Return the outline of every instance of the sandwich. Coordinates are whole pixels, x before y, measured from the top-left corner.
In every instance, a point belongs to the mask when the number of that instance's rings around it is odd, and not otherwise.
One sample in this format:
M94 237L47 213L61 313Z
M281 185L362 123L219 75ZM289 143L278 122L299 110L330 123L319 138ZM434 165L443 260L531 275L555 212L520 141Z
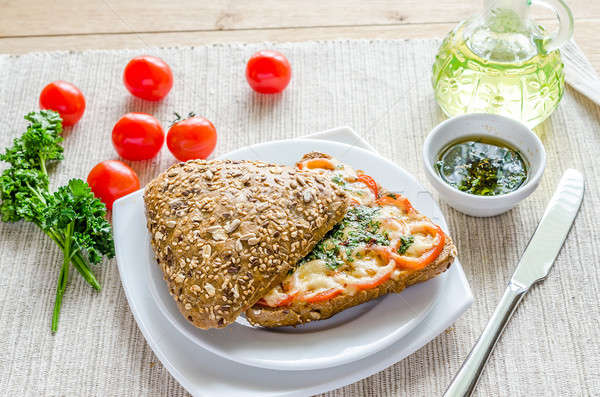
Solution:
M324 176L306 170L254 161L215 161L193 160L172 166L147 185L144 195L147 222L152 248L169 290L183 316L196 326L203 329L225 327L283 281L294 267L345 215L349 203L347 193Z
M391 293L398 293L411 285L426 281L445 271L456 257L456 248L441 228L412 206L402 194L388 191L369 176L324 153L313 152L306 155L293 167L250 161L214 161L194 160L174 165L147 185L144 196L147 220L153 250L170 292L183 316L196 326L205 329L225 327L243 313L251 324L264 327L292 326L328 318L346 309Z
M309 254L298 263L282 282L269 292L244 314L251 324L267 327L290 326L328 318L341 311L390 293L398 293L411 285L428 280L445 271L451 264L456 256L456 249L448 236L428 218L415 209L407 199L400 194L387 191L380 186L369 176L355 170L326 154L316 152L307 154L297 164L297 168L311 171L327 178L340 187L349 195L351 203L342 221L333 227Z

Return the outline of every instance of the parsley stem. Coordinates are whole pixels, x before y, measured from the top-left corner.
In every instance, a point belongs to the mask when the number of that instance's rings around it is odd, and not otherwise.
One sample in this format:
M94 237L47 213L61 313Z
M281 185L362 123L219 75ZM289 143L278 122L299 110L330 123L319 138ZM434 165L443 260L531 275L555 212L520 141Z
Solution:
M86 262L81 255L80 251L74 251L71 255L72 257L71 262L75 268L86 281L95 289L99 291L101 290L101 286L88 266ZM64 251L64 246L63 237L57 232L54 229L44 230L44 231L59 247L60 249Z
M69 272L69 267L71 260L71 238L74 225L71 221L66 227L65 238L63 249L63 265L62 265L57 284L57 290L52 320L51 331L56 333L58 326L58 322L62 303L62 299L68 282Z
M100 291L101 287L99 283L85 261L78 252L72 257L72 262L75 268L80 274L92 287L98 291Z
M30 190L31 190L34 195L45 205L46 205L46 201L42 194L37 190L30 186L30 185L27 181L26 183L25 183Z
M48 176L47 170L46 167L46 161L42 154L39 154L40 162L40 168L44 175Z

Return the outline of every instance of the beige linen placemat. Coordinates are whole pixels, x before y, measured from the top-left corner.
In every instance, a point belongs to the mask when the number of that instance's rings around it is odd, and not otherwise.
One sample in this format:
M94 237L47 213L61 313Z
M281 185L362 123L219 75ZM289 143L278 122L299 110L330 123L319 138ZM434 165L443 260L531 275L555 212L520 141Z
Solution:
M217 155L253 143L300 136L337 126L350 125L384 155L425 181L421 160L421 146L428 131L445 118L434 103L429 71L439 42L435 40L404 41L339 41L268 45L221 45L145 50L163 58L173 67L175 87L163 103L150 103L130 97L120 80L125 63L140 51L89 51L78 53L41 53L18 56L0 56L0 108L2 112L0 142L2 148L24 129L23 114L37 108L38 93L45 84L58 78L74 82L86 94L87 110L79 124L66 133L65 160L54 169L52 183L64 183L69 177L84 177L96 162L116 157L110 142L111 127L125 111L151 112L167 126L173 112L195 111L213 121L219 133ZM600 256L600 235L598 231L600 163L600 108L569 87L557 111L537 129L548 152L547 170L537 191L514 210L495 218L479 219L465 216L441 204L475 297L473 307L447 331L407 359L374 376L326 395L333 396L441 395L486 324L563 170L571 166L585 172L587 189L581 212L549 278L531 291L515 314L482 376L477 392L480 396L553 395L590 395L600 393L600 320L598 260ZM115 396L119 395L178 396L188 395L164 369L145 342L129 310L113 260L95 269L104 291L96 293L74 273L64 299L59 332L51 336L49 326L61 254L51 242L30 224L1 224L0 231L0 388L5 395ZM255 51L266 46L278 48L288 56L293 68L293 82L282 95L260 96L251 92L244 78L245 61ZM174 161L165 147L157 159L132 164L144 184Z

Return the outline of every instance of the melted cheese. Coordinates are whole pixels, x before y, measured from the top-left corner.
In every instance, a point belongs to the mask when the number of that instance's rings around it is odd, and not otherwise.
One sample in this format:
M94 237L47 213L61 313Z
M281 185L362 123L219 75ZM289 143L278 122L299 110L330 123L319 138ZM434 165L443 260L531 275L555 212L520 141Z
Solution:
M338 273L334 276L341 284L345 286L374 282L395 268L395 263L392 261L386 264L379 256L372 253L367 253L360 258L356 258L351 262L344 266L344 270Z
M412 235L414 242L403 255L419 257L424 252L432 248L436 241L431 235L419 232L414 234L410 232L411 226L414 226L425 223L432 224L422 214L406 214L397 207L388 205L382 207L376 219L382 223L382 229L387 232L391 240L395 240L403 236Z
M392 273L391 278L392 280L397 281L404 275L410 273L407 271L399 269L395 269Z
M300 296L316 293L334 288L344 288L344 293L352 295L358 291L357 285L367 285L381 279L385 275L391 272L391 279L398 280L410 271L397 269L394 260L387 263L381 257L363 246L356 247L351 253L348 259L346 249L340 249L339 258L346 263L334 270L328 267L324 260L318 259L307 262L298 267L293 274L289 275L282 285L272 290L264 299L270 305L276 305L287 297L290 292ZM414 241L403 255L418 257L434 246L436 239L430 235L420 231L411 233L411 228L417 230L420 223L432 223L423 215L415 213L406 213L396 206L389 205L381 207L374 219L380 223L379 232L386 234L392 242L412 234ZM350 196L363 205L371 206L376 205L376 198L372 191L364 183L356 181L357 173L350 167L332 158L336 170L312 169L320 174L330 177L334 182L344 180L343 187ZM344 238L348 238L349 228L342 230Z
M369 206L375 204L376 198L372 191L362 182L358 181L359 182L348 182L343 188L346 192L352 198L359 202L359 204Z
M334 271L329 268L323 260L317 259L306 263L296 269L296 270L291 276L294 289L297 289L302 294L313 292L324 291L333 288L341 287L337 280L333 277Z
M391 205L381 206L379 213L378 214L378 218L379 220L387 218L393 218L403 220L410 218L406 214L397 207Z
M345 190L348 195L362 205L373 205L376 200L374 193L363 183L356 180L358 176L357 172L351 167L342 163L336 159L329 159L334 165L336 169L332 170L317 168L313 168L312 171L330 178L337 184ZM302 164L303 164L311 160L305 160Z
M435 238L429 235L420 234L420 233L412 234L414 239L414 243L408 248L404 255L417 257L426 251L432 248L435 242Z
M281 284L272 290L265 296L264 295L263 299L269 307L270 306L277 306L280 302L284 300L289 296L288 293L284 292Z

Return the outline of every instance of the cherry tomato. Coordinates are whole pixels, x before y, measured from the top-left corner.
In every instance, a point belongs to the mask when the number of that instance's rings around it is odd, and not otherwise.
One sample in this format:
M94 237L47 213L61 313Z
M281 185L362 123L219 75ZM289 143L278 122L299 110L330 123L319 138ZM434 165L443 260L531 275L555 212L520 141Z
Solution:
M83 114L85 109L85 99L81 91L74 85L68 82L57 80L45 86L40 95L39 101L41 109L48 109L53 110L59 113L63 121L63 126L69 126L73 125L79 121Z
M159 152L164 142L164 132L158 120L149 114L141 113L126 113L115 125L112 132L113 144L118 154L122 157L128 160L144 160L152 158Z
M95 196L99 198L106 206L110 210L115 200L139 189L140 185L139 180L134 170L124 163L117 160L107 160L96 165L90 172L87 178L87 182Z
M260 93L278 93L284 90L288 84L291 78L291 67L289 62L285 56L277 51L269 50L263 50L254 54L247 63L246 72L246 77L251 88Z
M214 126L208 119L201 117L193 116L173 124L169 129L167 136L167 145L172 154L180 161L187 161L193 159L205 159L210 155L216 146L217 134Z
M126 87L132 95L151 101L158 101L165 97L171 89L173 84L173 77L172 72L168 64L161 59L157 57L145 55L136 57L129 61L125 68L123 78Z

